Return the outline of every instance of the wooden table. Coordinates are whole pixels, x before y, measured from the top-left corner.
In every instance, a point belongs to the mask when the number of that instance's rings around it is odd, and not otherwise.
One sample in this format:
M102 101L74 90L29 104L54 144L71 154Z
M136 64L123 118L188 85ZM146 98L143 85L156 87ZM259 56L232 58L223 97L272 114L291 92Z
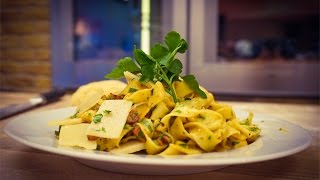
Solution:
M319 142L320 106L316 104L299 104L251 102L225 102L232 105L233 107L258 113L262 113L278 117L299 125L308 130L313 137L312 144L309 148L299 153L279 159L264 162L241 165L230 166L219 170L198 174L175 176L149 176L120 174L98 170L86 166L69 157L49 153L32 148L15 141L4 134L3 129L5 124L9 122L11 118L5 119L0 121L0 179L74 179L88 179L92 180L101 179L123 179L128 180L133 179L138 180L151 179L155 180L162 179L168 180L173 179L193 180L208 179L227 179L238 180L243 179L247 180L252 179L257 179L261 180L266 179L319 179ZM33 93L20 93L0 92L0 107L10 104L22 102L33 96ZM70 95L65 95L60 101L31 110L33 112L57 108L66 107L70 99Z

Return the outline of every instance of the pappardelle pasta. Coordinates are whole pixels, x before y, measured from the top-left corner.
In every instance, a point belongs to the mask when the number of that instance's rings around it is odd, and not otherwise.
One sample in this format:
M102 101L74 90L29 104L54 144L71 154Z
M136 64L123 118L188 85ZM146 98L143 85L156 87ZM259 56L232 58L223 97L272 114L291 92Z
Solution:
M214 95L201 87L208 97L204 99L200 97L182 81L176 81L173 86L180 101L175 103L171 95L165 91L164 85L160 82L143 84L139 81L139 77L129 72L124 72L128 83L120 94L104 94L102 90L89 98L82 103L91 105L81 105L79 110L74 116L64 120L52 121L51 124L60 126L59 145L77 146L89 149L94 149L105 151L128 153L144 150L148 154L174 155L177 154L196 154L208 152L228 150L248 145L257 139L261 131L257 126L252 123L253 114L249 113L248 117L243 120L239 120L236 115L231 106L214 101ZM113 127L104 126L101 121L104 117L107 122L113 112L117 118L120 113L125 117L125 122L113 122ZM111 138L99 136L119 127L120 129L119 133ZM130 102L127 108L116 106L115 101L122 102ZM102 104L111 101L111 105L121 111L115 112L111 107L107 108ZM90 130L90 124L97 126L94 130ZM97 132L96 136L91 135L89 131Z
M91 83L84 88L80 88L73 94L72 101L77 104L76 113L67 119L49 121L49 125L60 126L56 134L59 145L101 150L116 153L133 153L144 150L147 154L154 155L158 154L163 155L196 154L228 150L245 146L253 142L259 137L261 130L252 121L254 113L249 113L247 118L239 119L231 106L215 101L213 94L200 86L193 75L181 76L182 63L174 56L178 53L184 53L188 47L187 43L177 32L171 31L165 38L165 44L156 44L152 47L150 56L139 49L134 49L135 62L129 57L119 60L116 68L111 71L106 77L115 79L126 78L127 84L118 81L102 82L108 86L103 86L99 83Z

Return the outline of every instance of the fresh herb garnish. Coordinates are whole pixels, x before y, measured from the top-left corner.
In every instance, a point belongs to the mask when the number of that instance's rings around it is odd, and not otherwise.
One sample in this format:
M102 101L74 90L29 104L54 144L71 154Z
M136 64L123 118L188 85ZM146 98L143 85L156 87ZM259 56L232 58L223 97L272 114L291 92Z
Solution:
M249 119L247 118L243 120L239 123L242 125L250 125Z
M137 89L133 88L129 88L129 91L127 92L132 93L137 91Z
M69 117L72 118L70 119L76 118L78 113L79 113L79 110L78 110L75 112L76 113Z
M140 138L144 138L144 135L142 131L140 130L138 133L138 137Z
M132 58L128 57L118 60L117 67L104 77L114 79L119 79L124 77L124 72L128 71L134 74L141 74L139 81L145 83L151 81L160 81L166 83L168 88L166 90L173 98L175 102L178 102L179 100L173 87L173 82L178 81L182 78L187 84L191 88L203 98L207 98L206 94L200 89L198 83L193 75L189 75L180 78L180 74L182 71L183 66L180 60L174 57L178 53L184 53L188 48L188 44L184 39L180 37L180 34L174 31L170 31L166 36L164 40L165 44L161 44L157 43L151 49L150 55L147 54L140 49L135 48L133 53L134 53L135 62Z
M186 143L182 143L178 145L182 147L184 148L188 148L188 145Z
M59 138L59 137L62 125L59 125L59 127L58 131L55 131L55 135L58 140Z
M247 128L251 131L255 131L259 130L259 128L255 126L251 127L249 127Z
M109 114L113 111L107 110L102 111L106 114Z
M289 132L287 130L283 128L279 128L279 131L285 132Z
M99 131L106 132L105 128L103 126L102 128L95 131Z
M105 76L107 78L116 79L120 79L124 77L124 72L127 71L134 73L136 72L140 72L140 68L133 62L131 57L126 57L124 58L119 60L117 64L117 67L113 69L110 73Z
M100 123L103 116L102 114L96 114L93 118L93 122L96 123Z
M202 91L199 87L199 85L197 81L196 80L194 75L188 75L181 78L187 83L189 87L195 91L196 93L200 95L200 97L205 98L207 97L204 91Z
M234 146L240 143L241 142L235 141L233 141L232 144Z
M153 132L152 124L146 119L142 120L141 122L144 126L148 128L149 132Z

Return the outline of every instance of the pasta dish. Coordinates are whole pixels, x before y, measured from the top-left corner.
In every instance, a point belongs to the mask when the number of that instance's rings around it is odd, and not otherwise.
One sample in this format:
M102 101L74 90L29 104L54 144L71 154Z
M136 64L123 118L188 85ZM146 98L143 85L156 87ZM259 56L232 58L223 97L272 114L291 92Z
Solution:
M261 130L253 122L253 113L248 113L247 119L239 119L230 105L217 102L212 93L200 86L192 75L180 76L182 66L180 61L173 56L177 53L182 53L188 48L186 43L177 32L169 32L165 40L166 45L156 44L151 51L151 56L138 49L133 50L136 62L129 58L120 59L117 66L107 77L117 79L124 77L127 83L116 80L107 80L110 84L103 87L91 86L86 93L79 95L79 90L73 94L72 98L76 99L77 110L74 115L65 119L50 121L50 125L59 126L56 136L58 140L58 144L62 146L75 146L87 149L94 149L116 153L132 153L143 151L151 155L164 155L195 154L228 150L245 146L253 142L259 137Z

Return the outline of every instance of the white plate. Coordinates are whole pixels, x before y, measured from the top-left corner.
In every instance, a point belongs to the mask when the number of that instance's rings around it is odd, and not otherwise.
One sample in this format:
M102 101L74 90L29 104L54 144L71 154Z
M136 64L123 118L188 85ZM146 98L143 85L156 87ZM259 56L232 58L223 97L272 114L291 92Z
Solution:
M258 125L262 130L261 137L256 141L248 146L237 149L224 152L219 152L207 153L199 155L183 155L167 157L140 154L122 155L113 154L106 152L87 150L76 148L59 147L55 138L54 132L58 127L48 127L47 122L54 119L60 119L72 115L75 109L70 107L41 112L27 114L16 117L7 124L4 129L5 133L12 138L28 146L38 149L75 158L80 162L89 166L109 171L116 172L134 174L154 174L168 175L189 174L209 171L232 165L265 161L291 155L307 148L311 142L311 137L307 131L300 127L291 123L271 117L263 115L255 114L254 119L254 123ZM244 111L235 110L238 117L248 115Z

